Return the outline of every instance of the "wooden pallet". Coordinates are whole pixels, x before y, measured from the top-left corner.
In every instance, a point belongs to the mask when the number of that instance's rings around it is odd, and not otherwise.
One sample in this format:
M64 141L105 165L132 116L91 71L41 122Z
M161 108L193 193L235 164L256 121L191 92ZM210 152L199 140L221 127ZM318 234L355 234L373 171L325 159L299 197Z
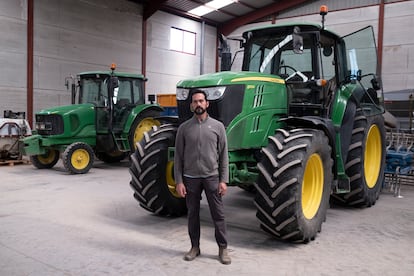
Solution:
M3 165L13 166L19 164L30 164L30 160L25 159L15 160L4 160L0 159L0 165L5 166Z

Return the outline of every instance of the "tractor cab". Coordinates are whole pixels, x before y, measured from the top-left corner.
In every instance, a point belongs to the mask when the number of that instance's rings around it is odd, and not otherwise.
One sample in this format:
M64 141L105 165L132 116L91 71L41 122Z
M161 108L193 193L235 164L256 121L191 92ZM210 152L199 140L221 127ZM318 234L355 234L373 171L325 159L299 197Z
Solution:
M98 133L108 133L108 131L119 132L123 130L128 116L133 108L138 105L145 103L144 84L145 78L141 75L128 74L115 72L115 65L111 64L111 72L104 71L88 72L80 73L78 83L78 91L72 91L72 103L76 102L80 104L92 103L95 107L96 111L96 129Z
M95 111L97 143L97 151L107 152L121 149L124 147L115 145L114 141L121 136L126 127L128 119L136 106L145 104L144 83L146 80L143 75L120 73L115 71L116 67L113 63L111 66L111 72L105 71L84 72L78 75L78 86L72 86L72 103L85 104L93 104Z
M244 48L243 71L251 71L266 74L277 75L285 81L288 97L290 116L308 116L329 117L332 112L332 104L336 89L353 84L352 93L358 103L377 106L378 113L382 113L382 109L378 106L382 98L382 90L376 77L377 73L377 62L375 42L372 27L367 27L342 38L316 24L291 24L272 26L247 31L243 35L245 41Z
M285 81L291 115L301 116L306 115L312 115L319 116L327 113L323 97L325 88L321 85L321 79L326 78L331 78L335 76L335 69L332 61L325 72L322 68L320 60L321 55L318 47L320 39L319 30L319 26L313 25L290 24L285 26L272 27L249 31L244 34L246 40L243 67L243 71L253 71L266 74L277 75ZM333 51L334 40L327 37L325 42L328 46L330 44ZM330 57L333 58L333 52Z

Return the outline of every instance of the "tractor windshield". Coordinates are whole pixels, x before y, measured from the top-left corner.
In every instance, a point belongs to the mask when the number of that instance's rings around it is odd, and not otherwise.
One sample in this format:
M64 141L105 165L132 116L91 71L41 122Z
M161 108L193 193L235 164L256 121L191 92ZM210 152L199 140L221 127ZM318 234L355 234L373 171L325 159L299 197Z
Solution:
M80 84L79 103L92 103L98 106L108 106L108 93L107 86L103 82L103 78L98 78L96 76L92 77L82 77Z
M93 75L81 76L79 96L79 103L92 103L98 107L106 107L109 105L108 90L108 86L107 84L109 75L95 74ZM118 77L119 82L117 87L114 92L113 98L112 98L114 105L122 105L131 104L135 105L144 103L145 100L143 90L142 80L138 79L122 77Z
M303 47L300 54L295 51L293 41L293 36L290 34L286 35L286 33L281 34L275 33L269 33L265 35L260 35L251 33L246 36L250 37L246 43L243 67L243 71L251 71L264 73L278 75L287 80L297 78L306 81L315 75L313 68L312 55L314 40L312 35L308 34L303 35Z
M117 87L114 88L113 91L109 91L110 74L94 73L90 73L86 74L80 75L79 98L79 103L91 103L95 105L97 123L96 124L98 133L107 133L109 128L115 131L122 130L132 109L136 106L145 103L143 80L142 78L126 76L117 76Z

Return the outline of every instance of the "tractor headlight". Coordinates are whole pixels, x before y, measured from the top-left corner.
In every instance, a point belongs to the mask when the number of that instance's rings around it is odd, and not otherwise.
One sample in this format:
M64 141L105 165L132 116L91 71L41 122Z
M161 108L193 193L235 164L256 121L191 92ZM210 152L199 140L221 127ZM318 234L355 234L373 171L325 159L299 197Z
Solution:
M35 125L36 130L48 130L48 131L52 130L52 124L49 122L36 122Z
M44 122L36 122L35 124L35 128L38 130L45 130L46 128L46 126Z
M222 97L225 91L226 87L222 86L217 86L219 87L211 87L203 88L199 88L196 90L201 90L205 92L207 96L207 100L216 100ZM185 100L188 98L190 90L189 89L181 88L177 88L176 93L177 100Z
M181 88L177 88L176 91L176 96L177 100L186 100L188 98L189 94L189 89Z
M200 89L202 90L207 94L207 98L209 101L214 100L216 100L222 97L225 91L226 87L222 86L218 86L220 87L214 87L204 88Z

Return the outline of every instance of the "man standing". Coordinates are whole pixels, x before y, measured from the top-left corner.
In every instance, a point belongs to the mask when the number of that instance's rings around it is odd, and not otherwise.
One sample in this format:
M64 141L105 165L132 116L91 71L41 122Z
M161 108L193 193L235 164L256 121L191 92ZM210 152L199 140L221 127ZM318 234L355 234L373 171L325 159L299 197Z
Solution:
M191 94L191 109L194 113L194 116L182 124L178 129L175 146L174 170L174 174L176 182L176 189L181 197L185 197L188 210L188 231L191 242L191 248L189 252L185 254L184 259L188 261L194 260L200 253L200 203L202 191L204 190L215 227L215 235L216 241L219 247L219 259L221 263L226 264L231 263L227 248L226 227L224 215L222 198L225 194L227 189L227 183L229 179L228 170L228 160L227 143L225 129L222 123L210 117L206 111L209 105L205 91L197 90Z

